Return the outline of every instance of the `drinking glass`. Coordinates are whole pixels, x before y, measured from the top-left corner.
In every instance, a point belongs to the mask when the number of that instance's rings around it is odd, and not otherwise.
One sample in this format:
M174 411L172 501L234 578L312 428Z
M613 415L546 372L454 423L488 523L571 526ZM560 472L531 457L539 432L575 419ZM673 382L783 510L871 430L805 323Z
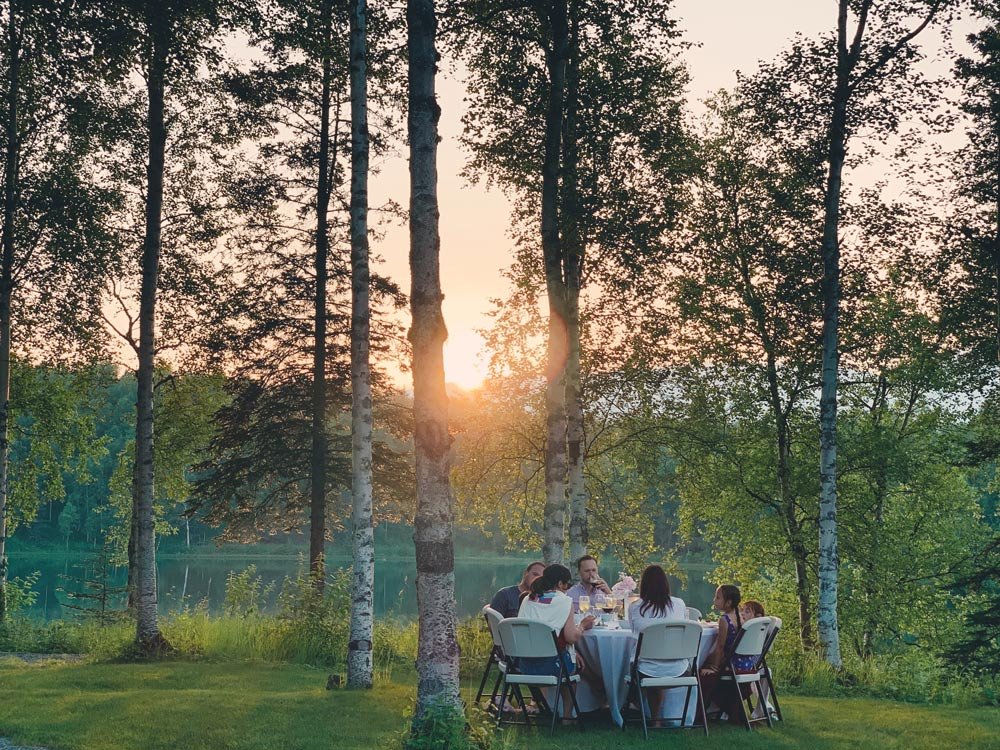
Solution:
M578 605L580 613L585 615L589 612L590 608L590 596L580 596Z

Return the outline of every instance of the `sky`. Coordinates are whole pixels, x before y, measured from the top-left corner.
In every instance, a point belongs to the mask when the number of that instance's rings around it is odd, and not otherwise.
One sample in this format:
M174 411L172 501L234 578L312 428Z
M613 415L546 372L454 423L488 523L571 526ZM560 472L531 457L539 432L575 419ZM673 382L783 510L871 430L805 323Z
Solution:
M446 381L470 388L480 384L486 374L487 364L478 330L489 326L490 299L506 297L507 283L501 272L509 263L512 244L508 235L510 204L501 192L469 184L460 174L468 156L459 145L464 88L460 80L439 76L437 86L440 106L439 189L443 309L450 336L445 346ZM736 71L753 72L759 61L773 58L798 31L810 37L835 26L837 3L832 0L674 0L675 13L688 41L697 45L684 55L691 79L688 94L693 110L708 93L736 84ZM408 204L408 180L405 153L382 164L381 173L372 179L371 194L372 206L391 197L404 206ZM373 250L386 260L381 269L409 291L407 227L392 227Z

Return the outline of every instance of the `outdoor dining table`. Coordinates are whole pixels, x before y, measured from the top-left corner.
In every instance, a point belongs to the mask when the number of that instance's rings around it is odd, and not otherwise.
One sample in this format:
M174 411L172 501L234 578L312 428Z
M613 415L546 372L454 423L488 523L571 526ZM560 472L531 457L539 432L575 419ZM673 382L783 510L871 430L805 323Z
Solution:
M613 720L618 726L625 726L621 710L628 700L628 689L626 679L629 672L638 638L631 630L627 622L623 622L620 629L597 627L588 630L575 646L588 666L593 679L595 674L603 688L603 692L586 679L581 679L576 688L577 701L581 711L586 712L601 708L606 702ZM661 717L677 717L683 712L686 690L675 688L667 691L662 708ZM716 642L718 632L716 623L701 623L703 630L698 659L699 670L708 658ZM692 690L684 726L691 726L695 721L697 702L696 691Z

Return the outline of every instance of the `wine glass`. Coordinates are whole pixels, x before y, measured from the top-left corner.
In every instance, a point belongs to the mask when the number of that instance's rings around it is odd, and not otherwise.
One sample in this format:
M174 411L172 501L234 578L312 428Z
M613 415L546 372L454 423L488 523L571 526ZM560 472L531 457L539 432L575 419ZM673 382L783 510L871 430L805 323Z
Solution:
M580 596L578 604L579 612L584 615L588 613L590 609L590 596Z

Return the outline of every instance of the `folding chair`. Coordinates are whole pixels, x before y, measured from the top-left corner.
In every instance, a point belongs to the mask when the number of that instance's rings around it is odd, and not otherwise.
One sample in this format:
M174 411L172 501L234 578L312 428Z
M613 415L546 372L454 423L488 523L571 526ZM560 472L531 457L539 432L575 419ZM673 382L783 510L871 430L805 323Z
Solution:
M687 615L686 619L694 621L698 621L702 619L703 615L701 611L696 608L691 607L687 607Z
M486 683L494 665L497 665L498 672L493 687L490 699L491 703L495 700L502 676L507 668L506 659L503 652L496 625L503 619L501 614L488 605L483 607L482 612L491 636L493 645L483 673L482 680L474 700L474 704L478 705L482 697ZM502 710L502 703L497 709Z
M520 723L530 725L530 719L520 687L524 685L531 687L554 687L556 691L555 705L549 708L547 699L542 698L553 716L549 733L553 733L559 714L563 686L568 689L576 715L580 714L576 699L574 685L580 679L578 674L565 673L562 654L563 650L559 648L556 633L544 623L524 618L508 618L500 621L497 627L503 652L507 659L507 669L503 673L503 684L501 692L501 708L509 695L516 696L524 717L524 722L506 722L511 724ZM558 659L559 675L530 675L521 673L520 662L526 658L545 658ZM503 711L498 711L497 728L503 723Z
M684 708L680 717L666 717L670 721L680 720L680 728L695 728L697 724L688 727L684 726L690 704L692 688L697 694L699 713L704 719L701 725L707 737L708 729L705 720L703 695L697 663L702 635L702 628L697 622L687 621L670 621L648 625L641 631L627 682L638 691L644 738L648 739L648 729L646 717L649 706L646 691L650 689L673 688L686 688ZM654 677L643 675L639 659L672 660L688 659L690 665L683 675L675 677Z
M758 670L760 677L759 690L764 711L770 713L768 705L769 700L773 701L774 710L779 721L783 720L782 714L774 685L773 675L767 664L766 659L775 640L783 625L781 618L771 617L772 625L768 632L758 665Z
M761 617L749 620L743 623L730 650L724 657L723 672L720 677L720 683L730 683L737 691L745 725L749 732L752 728L752 723L766 720L769 727L772 726L770 712L766 711L764 717L752 719L751 715L753 708L751 703L753 690L744 699L741 686L756 683L760 694L760 677L759 666L768 634L772 627L773 617ZM734 664L735 657L754 657L755 670L750 673L737 673Z

